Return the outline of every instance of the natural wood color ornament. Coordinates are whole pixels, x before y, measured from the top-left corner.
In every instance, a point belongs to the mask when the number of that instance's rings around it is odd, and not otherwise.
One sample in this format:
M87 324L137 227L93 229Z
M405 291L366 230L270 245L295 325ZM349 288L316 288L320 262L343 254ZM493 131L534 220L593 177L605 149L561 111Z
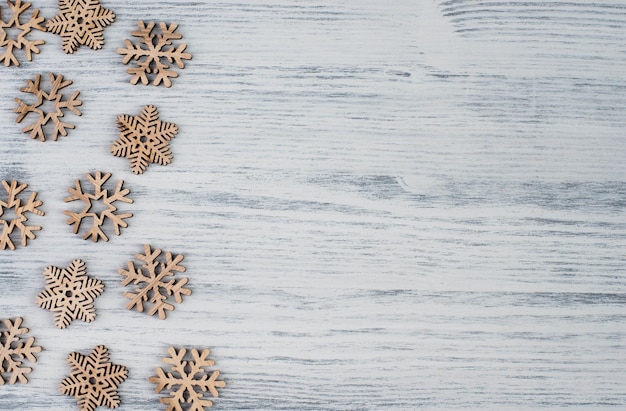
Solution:
M184 287L188 281L186 277L174 279L175 272L185 272L186 268L178 264L184 259L183 255L173 255L169 252L165 253L165 258L158 258L162 253L161 249L152 250L151 245L144 245L144 254L139 253L134 256L144 264L137 268L134 261L128 261L128 269L118 269L119 274L125 277L122 283L123 287L131 284L140 285L131 292L127 292L123 295L132 300L127 304L127 309L131 310L135 307L139 313L144 311L144 303L152 304L147 314L153 315L157 312L160 319L166 319L166 311L174 310L174 306L167 302L169 296L173 295L177 303L182 303L184 295L191 296L191 290Z
M178 78L178 73L170 69L170 64L175 62L179 69L185 68L184 60L190 60L193 55L184 52L187 46L184 42L176 47L172 44L172 40L182 39L182 35L175 32L178 26L175 22L168 26L163 22L159 23L160 33L156 34L152 32L157 23L151 22L146 25L143 21L137 21L139 29L130 33L141 41L136 45L129 39L125 40L126 48L118 48L117 53L124 56L122 64L128 64L132 59L137 61L136 67L127 68L127 72L133 76L130 81L134 86L140 79L143 85L148 85L151 80L156 87L162 83L169 88L172 84L170 78Z
M120 157L125 157L130 161L132 173L141 174L147 169L150 162L165 165L171 163L172 159L169 142L178 133L178 128L175 124L159 120L157 108L151 105L147 105L142 110L139 116L132 116L125 114L119 115L117 119L117 125L121 135L111 146L110 150L113 155Z
M117 391L120 384L128 378L128 368L110 362L108 349L103 345L98 345L88 357L78 352L73 352L66 358L72 373L62 381L59 388L62 394L76 397L81 411L93 411L100 406L106 406L113 409L118 407L121 403L120 397Z
M205 349L201 352L194 348L191 352L191 359L185 360L186 348L178 350L172 346L168 350L170 357L164 358L163 362L171 366L171 372L166 372L160 367L156 369L157 375L149 378L150 383L158 384L154 391L159 394L165 387L169 392L169 396L160 398L160 402L168 406L167 411L182 411L185 403L190 405L187 409L201 411L213 405L212 401L204 397L204 393L208 390L214 398L218 397L218 388L225 388L226 382L217 380L221 371L209 371L204 368L216 365L213 360L207 359L210 353L209 349Z
M109 193L109 191L103 187L107 180L111 177L111 173L104 173L98 171L93 175L86 173L87 179L91 182L94 187L93 193L83 191L80 180L75 180L75 187L70 187L68 190L71 196L65 198L65 202L72 202L78 200L83 201L85 205L80 212L64 211L65 214L70 217L67 221L67 224L73 226L73 233L77 234L84 219L92 219L92 227L84 234L83 239L87 240L90 236L92 241L97 242L100 238L107 242L109 239L102 229L105 221L110 220L113 225L115 234L120 236L120 227L126 228L128 224L125 219L132 217L133 213L116 213L117 208L114 204L117 200L126 203L133 203L134 201L126 196L131 190L123 188L124 180L119 180L113 193ZM99 213L92 212L93 202L100 202L107 208Z
M35 8L30 19L24 23L20 22L20 18L24 12L30 8L31 2L22 3L22 0L7 0L7 4L9 8L13 13L12 18L6 22L2 19L2 10L0 7L0 48L7 48L0 56L0 63L7 67L11 65L20 66L20 63L14 53L15 49L24 49L26 54L27 61L32 61L32 53L37 54L41 52L37 46L45 44L45 40L27 40L26 37L32 30L39 30L45 33L46 29L42 24L45 18L39 16L39 10ZM15 28L21 31L15 39L9 37L7 29Z
M59 35L63 38L62 45L63 51L68 54L74 53L81 45L86 45L95 50L101 49L104 44L104 38L103 34L104 28L108 26L114 22L116 16L112 11L101 7L99 0L59 0L59 14L47 22L46 27L48 31Z
M75 259L68 267L63 269L49 265L44 271L46 282L45 289L36 298L36 304L40 307L52 311L54 315L54 323L58 328L65 329L75 318L89 323L93 321L96 315L93 303L96 298L101 295L104 289L104 282L87 276L85 263L79 259Z
M80 91L74 91L68 99L64 100L64 95L59 91L74 83L70 80L64 80L64 76L60 74L49 73L51 88L50 92L44 91L41 87L41 74L36 75L35 80L27 80L27 86L20 89L23 92L32 94L38 98L33 104L27 104L18 98L14 98L18 105L14 110L18 115L16 120L19 124L29 113L33 113L37 115L37 119L33 124L29 125L21 130L25 133L30 133L30 137L42 141L46 141L46 135L43 127L51 121L55 125L51 137L53 141L57 140L59 134L66 137L68 133L66 129L74 129L75 125L59 120L65 115L64 111L68 109L76 115L81 116L82 114L77 107L82 105L82 101L78 99ZM40 107L44 104L44 100L53 102L54 111L48 112L44 112Z
M14 384L18 381L25 385L28 381L25 375L32 372L32 368L22 366L23 360L26 359L35 364L38 358L34 355L42 351L42 347L34 345L35 337L30 337L26 338L25 334L29 332L29 329L21 326L23 319L19 317L13 320L9 319L4 319L0 321L0 385L4 385L8 374L8 384Z
M38 193L33 191L26 202L23 206L21 200L18 196L21 193L28 187L28 184L19 184L14 180L9 183L3 180L2 184L8 195L6 202L0 199L0 226L3 230L0 234L0 249L5 250L7 247L12 250L16 249L15 245L11 238L11 234L17 229L20 233L22 246L27 246L28 240L36 237L34 231L42 230L42 226L29 226L24 224L28 221L27 213L30 212L42 217L45 213L37 208L44 204L36 198ZM16 217L10 220L2 218L7 210L13 210Z

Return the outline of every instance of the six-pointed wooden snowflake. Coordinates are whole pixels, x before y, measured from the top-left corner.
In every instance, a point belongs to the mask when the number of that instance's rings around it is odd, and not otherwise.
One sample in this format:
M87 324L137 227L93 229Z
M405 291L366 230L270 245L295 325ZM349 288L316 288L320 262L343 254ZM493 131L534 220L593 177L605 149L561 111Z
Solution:
M120 236L120 228L129 226L125 219L132 217L133 213L115 213L118 209L114 204L117 200L126 203L133 203L133 200L126 196L131 190L123 188L124 180L119 180L113 193L103 187L107 180L111 177L110 173L102 174L99 170L93 175L86 173L87 179L93 184L94 188L93 193L83 191L80 180L75 180L75 187L70 187L68 190L71 196L65 198L65 202L69 202L80 200L84 202L84 207L80 212L64 211L65 214L70 217L67 221L67 224L73 226L74 235L78 233L82 222L86 219L92 219L92 227L84 234L83 239L91 238L93 242L97 242L100 238L108 242L108 238L102 229L106 220L110 220L113 225L115 234ZM94 206L94 202L101 204L106 208L102 212L91 211Z
M78 352L73 352L66 358L71 370L71 374L63 380L60 386L60 390L63 394L76 397L81 411L93 411L99 406L106 406L110 408L116 408L120 405L121 401L117 390L119 386L128 376L127 367L110 363L108 350L105 346L101 345L95 348L88 357Z
M161 403L168 405L167 411L182 411L185 404L191 404L186 409L201 411L213 405L212 401L204 397L204 393L208 390L213 397L218 397L218 388L225 388L225 382L217 379L221 372L217 370L211 372L204 368L216 365L213 360L207 359L210 353L209 349L205 349L201 352L194 348L191 352L191 359L185 360L186 348L177 349L171 346L168 351L171 356L163 359L164 363L171 366L171 372L166 372L160 367L156 369L157 375L149 378L150 382L157 384L155 390L158 394L165 388L170 392L170 396L160 398Z
M176 47L172 44L172 40L182 39L182 35L175 32L178 26L175 22L168 26L163 21L159 25L160 33L154 34L155 22L151 22L146 25L143 21L138 21L139 30L133 31L132 35L140 39L139 45L134 45L130 38L125 41L126 48L118 48L117 53L124 56L123 63L128 64L132 59L137 61L136 67L129 68L127 72L133 76L130 81L133 85L140 81L146 86L151 81L156 87L162 83L169 88L172 84L170 78L178 78L178 73L170 69L170 64L175 62L180 69L185 67L183 60L190 60L193 55L184 52L187 46L183 43Z
M46 23L46 27L48 31L59 35L63 38L62 46L64 52L70 54L75 52L80 45L86 45L95 50L102 48L104 44L103 29L115 21L115 14L110 10L101 7L99 0L59 0L59 14L54 18Z
M36 354L42 351L42 347L34 345L35 340L34 337L25 338L25 334L29 332L28 328L20 327L24 319L18 317L14 320L6 319L0 321L0 385L4 385L8 376L8 384L14 384L19 381L24 384L28 382L26 375L32 371L32 368L22 366L24 358L33 363L37 362Z
M73 319L78 319L91 323L96 317L93 301L104 291L104 285L102 281L87 276L85 263L80 258L72 261L71 265L63 269L49 265L44 271L46 282L45 289L36 298L37 305L54 313L54 322L57 327L62 329L67 327Z
M140 174L146 170L149 163L156 163L167 166L172 160L172 154L169 147L169 142L178 133L178 128L175 124L159 120L156 107L149 105L144 107L139 116L132 116L125 114L118 116L117 123L121 136L110 146L111 153L119 157L125 157L129 159L133 173Z
M33 191L27 201L22 206L22 201L19 196L29 185L25 184L18 185L17 181L13 180L9 184L6 180L1 182L8 195L7 201L0 200L0 227L2 230L0 233L0 249L6 249L7 247L12 250L16 248L11 236L16 229L20 232L22 246L27 246L27 240L36 238L34 231L40 231L42 226L29 226L24 224L28 221L27 213L30 212L42 217L45 213L37 208L44 203L36 199L37 193ZM9 219L3 217L8 210L12 210L15 214L15 218Z
M184 272L186 268L178 264L184 259L183 255L177 255L173 257L171 253L167 252L163 261L158 261L162 251L158 249L152 250L151 245L144 245L144 254L136 254L136 258L143 262L142 266L137 268L132 260L128 262L128 269L118 269L119 274L125 277L121 284L125 286L130 284L139 285L133 292L126 292L124 295L131 300L126 307L130 310L135 308L140 312L144 312L144 303L152 304L147 314L153 315L157 312L160 319L165 320L166 312L174 309L173 305L167 302L168 297L173 295L177 303L181 303L184 295L191 295L191 290L184 287L188 283L188 278L173 279L175 272Z
M51 138L56 141L59 134L66 137L68 133L66 129L74 129L75 125L60 120L65 115L64 110L68 109L78 116L82 114L77 108L83 104L78 98L80 91L74 91L68 99L64 100L64 95L59 91L74 83L70 80L64 80L64 76L60 74L49 73L51 88L50 93L43 90L41 86L41 75L36 75L35 80L27 80L27 86L20 89L23 92L33 94L37 99L34 103L28 104L18 98L14 99L18 103L18 107L14 108L14 112L18 113L17 123L21 123L26 116L31 113L35 114L37 118L35 122L22 129L24 133L30 133L30 137L42 141L46 141L46 134L43 127L51 121L54 125ZM44 112L41 107L45 101L53 102L54 111Z
M11 19L7 21L2 20L2 10L0 7L0 49L5 47L5 51L0 55L0 62L7 66L14 65L19 66L20 64L14 53L16 49L24 49L28 60L32 62L32 53L38 54L40 51L37 46L44 44L44 40L29 40L26 38L32 30L46 31L45 27L40 24L44 22L44 18L39 16L39 10L34 8L31 18L26 22L21 21L22 14L31 7L31 2L22 3L22 0L7 0L7 5L13 14ZM11 38L8 29L14 28L20 31L16 38Z

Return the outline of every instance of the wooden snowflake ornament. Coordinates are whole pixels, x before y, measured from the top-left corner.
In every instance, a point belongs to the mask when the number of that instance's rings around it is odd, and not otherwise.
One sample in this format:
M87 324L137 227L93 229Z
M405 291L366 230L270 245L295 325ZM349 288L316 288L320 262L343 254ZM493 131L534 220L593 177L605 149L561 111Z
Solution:
M117 125L120 132L119 138L112 144L110 149L112 154L119 157L125 157L130 161L131 169L135 174L142 174L150 163L155 163L166 165L172 162L172 154L169 147L169 142L178 133L178 128L174 123L160 121L156 107L149 105L144 107L139 116L132 116L125 114L118 116Z
M36 75L35 80L27 80L27 86L20 89L23 92L33 94L37 99L33 104L28 104L18 98L14 98L18 105L14 110L18 115L16 121L20 123L31 113L36 115L36 121L22 129L23 133L30 133L30 137L42 141L46 141L46 133L44 127L51 121L54 126L51 137L53 141L57 140L59 133L63 136L67 136L67 129L75 129L74 125L60 120L65 115L65 111L69 110L78 116L83 115L77 107L82 106L82 101L78 99L80 91L74 91L69 98L65 99L60 91L74 83L70 80L64 80L64 76L60 74L49 73L49 79L51 84L51 88L49 92L45 91L41 85L41 75ZM53 102L53 110L49 112L45 112L42 108L45 101Z
M76 398L81 411L93 411L100 406L106 406L113 409L119 407L121 401L117 390L120 384L126 380L128 376L127 367L110 363L108 350L105 346L101 345L95 348L88 357L78 352L73 352L66 358L71 370L71 374L63 380L59 388L62 393Z
M149 381L158 385L155 389L156 393L160 393L164 388L169 392L169 396L160 398L160 402L168 406L167 411L181 411L185 409L196 411L201 411L213 405L212 401L204 397L207 390L215 399L219 394L217 388L225 388L226 382L218 380L220 370L210 371L205 368L215 366L214 360L207 359L210 353L209 349L205 349L200 352L195 348L191 350L191 358L186 358L187 349L183 348L178 350L171 346L168 350L170 357L162 359L164 363L170 365L171 372L166 372L160 367L156 369L157 375L150 377Z
M100 239L107 241L109 240L102 228L107 220L111 221L116 235L120 235L120 227L126 228L128 224L125 219L132 217L133 213L118 213L118 208L113 204L117 201L125 203L133 203L134 201L127 196L131 190L123 188L124 180L119 180L114 191L112 192L103 187L112 174L98 171L94 175L87 173L86 175L88 180L94 187L93 192L87 192L83 190L80 180L75 180L75 187L70 187L68 190L71 196L65 198L65 202L72 202L78 200L82 201L84 205L83 209L78 212L74 212L67 210L63 212L70 217L67 221L67 224L73 226L74 235L78 233L81 225L84 220L91 220L92 226L83 236L85 240L91 237L92 241L96 242ZM104 210L99 212L93 211L94 203L104 206Z
M170 69L170 64L175 63L182 70L185 66L184 60L192 59L192 55L184 52L187 46L183 43L175 47L171 40L182 40L182 35L175 32L178 26L175 22L169 25L163 22L159 23L158 33L153 33L156 23L152 21L146 25L143 21L138 21L139 30L133 31L132 35L140 39L139 45L134 45L130 38L125 41L126 48L117 49L118 54L123 55L123 64L127 64L132 60L137 61L136 66L126 70L132 77L130 81L134 86L138 81L147 86L151 80L153 85L157 86L162 83L169 88L172 84L170 78L178 78L178 73Z
M35 339L31 337L26 338L25 334L29 332L28 328L21 327L23 319L19 317L13 320L9 319L0 320L0 385L4 385L8 381L9 385L18 382L25 384L28 382L26 375L32 372L32 368L23 366L23 360L26 359L30 362L34 363L37 361L36 354L42 351L42 347L34 345Z
M7 5L13 14L10 20L6 21L2 19L2 8L0 8L0 49L5 49L0 56L0 63L7 67L11 65L20 66L20 63L15 55L15 49L24 49L28 61L32 61L32 53L36 54L40 53L38 46L44 44L44 40L28 40L27 37L32 30L46 31L45 27L40 24L44 22L44 18L39 16L39 9L34 9L29 21L23 22L22 14L31 7L31 2L22 3L22 0L7 0ZM20 31L16 38L10 38L9 29L16 29Z
M126 292L124 295L131 300L127 305L127 309L131 310L135 308L140 312L144 312L144 302L149 304L148 315L158 314L160 319L166 319L166 311L174 310L174 306L167 302L169 296L174 296L177 303L182 303L184 295L191 295L191 290L184 287L189 279L184 277L177 279L173 278L176 272L185 272L186 268L179 264L183 259L182 255L173 255L169 252L165 253L165 258L161 255L162 251L158 249L152 250L151 245L144 245L144 254L137 253L135 257L144 263L138 268L132 260L128 262L128 269L118 269L119 274L125 277L122 282L123 287L131 283L138 286L131 292Z
M62 48L64 52L70 54L75 52L80 45L86 45L95 50L101 49L104 44L104 38L103 34L104 28L112 24L116 16L112 11L101 7L99 0L59 0L59 14L54 18L46 23L46 27L48 31L60 35L63 40Z
M24 224L28 222L28 213L33 213L39 216L43 216L44 212L38 209L43 203L36 199L37 193L33 191L27 201L23 205L19 195L28 187L28 184L19 184L14 180L10 182L2 181L2 184L7 193L8 197L5 202L0 198L0 235L0 249L5 250L7 247L14 251L16 248L11 236L15 230L20 231L21 243L22 246L27 246L28 240L36 237L34 231L42 230L41 226L31 226ZM4 215L9 211L14 211L15 218L8 218Z
M77 319L87 322L92 322L96 316L93 302L104 291L104 285L102 281L87 276L85 263L80 258L72 261L71 265L63 269L49 265L44 271L46 282L45 290L36 297L36 304L40 307L52 311L54 315L54 324L60 329L66 328L72 320Z

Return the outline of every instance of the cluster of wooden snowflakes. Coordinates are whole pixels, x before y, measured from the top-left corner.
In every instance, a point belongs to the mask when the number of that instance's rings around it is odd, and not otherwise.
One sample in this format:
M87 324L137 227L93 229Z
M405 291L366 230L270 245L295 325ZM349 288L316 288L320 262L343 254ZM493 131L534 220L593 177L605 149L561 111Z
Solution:
M8 11L0 5L0 64L19 67L22 54L30 62L45 42L34 38L36 31L56 33L62 38L62 52L72 54L82 45L98 50L104 46L104 29L115 21L116 14L100 5L100 0L58 0L59 13L47 22L31 4L22 0L7 0ZM175 275L186 271L181 254L173 254L147 244L125 267L118 270L123 287L131 287L123 295L129 299L127 308L165 320L169 311L191 294L187 278ZM192 58L184 43L174 43L182 38L175 24L138 21L138 30L130 32L136 41L129 39L117 51L125 65L133 63L126 71L131 75L130 83L170 87L179 74L172 66L184 69L185 61ZM79 91L67 89L74 83L61 74L51 72L46 75L38 74L20 89L25 97L16 99L16 122L28 124L21 130L32 138L43 142L65 136L76 126L64 118L70 113L81 117ZM218 388L225 388L225 382L218 379L220 371L210 369L215 363L209 357L210 350L169 347L164 363L170 367L167 371L159 367L149 381L156 384L155 393L170 392L160 400L170 410L192 409L199 411L214 404L206 396L218 397ZM63 211L74 233L94 242L110 240L103 227L110 225L117 236L134 214L118 209L120 203L133 204L123 180L110 184L111 173L96 172L86 174L86 180L75 179L65 203L81 202L82 208ZM87 275L87 263L80 259L73 259L65 269L50 265L43 270L45 286L35 299L36 305L53 313L53 324L60 329L68 328L75 319L90 323L96 319L95 301L105 290L105 282ZM87 355L74 351L66 358L71 372L60 384L60 392L76 398L80 411L92 411L101 405L116 409L121 402L117 387L129 377L128 368L110 362L108 347L99 344ZM155 105L145 105L139 115L120 114L116 121L120 136L110 145L111 154L128 159L132 173L143 174L151 163L166 165L172 162L170 142L178 132L177 124L160 120ZM32 215L44 217L37 191L27 195L28 184L2 180L0 192L0 250L16 250L16 243L26 247L42 226L28 224ZM26 376L33 370L23 362L35 363L42 348L36 345L34 337L25 337L29 330L21 326L24 319L0 319L0 384L28 383ZM49 110L44 108L47 102L53 107Z

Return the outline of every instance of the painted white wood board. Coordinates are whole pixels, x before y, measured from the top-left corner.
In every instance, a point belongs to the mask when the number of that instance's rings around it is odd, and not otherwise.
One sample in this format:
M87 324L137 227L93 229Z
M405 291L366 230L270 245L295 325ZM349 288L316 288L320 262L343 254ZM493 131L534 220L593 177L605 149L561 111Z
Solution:
M101 1L118 16L105 31L105 47L97 52L83 47L73 55L63 54L60 37L46 32L41 54L18 68L0 68L0 178L28 182L44 202L45 217L32 219L44 227L27 248L0 251L0 318L22 316L43 350L27 385L0 386L0 410L76 409L74 399L60 395L57 387L68 371L64 358L73 350L86 353L100 343L109 346L113 362L129 367L130 378L121 385L122 410L162 409L149 379L170 345L209 347L227 384L213 409L297 410L416 409L626 409L626 138L626 5L620 0L579 1L289 0L230 2L158 0L143 2ZM127 309L118 271L146 243L184 254L192 295L163 321ZM136 213L121 236L94 244L70 233L63 200L74 179L97 169L125 180L135 203L124 208ZM132 85L117 52L139 19L176 22L193 57L171 89ZM76 126L65 139L43 143L29 139L15 122L14 101L26 79L51 71L64 74L81 93L83 117L67 116ZM85 259L90 274L106 282L105 292L96 302L98 317L92 324L74 322L66 331L54 328L51 313L34 306L46 265L66 266L73 258ZM168 166L151 165L144 175L133 176L126 161L108 154L118 132L114 121L119 113L137 114L145 104L156 104L163 120L177 123L181 131L172 143L174 162ZM56 2L33 1L47 19L56 15Z

